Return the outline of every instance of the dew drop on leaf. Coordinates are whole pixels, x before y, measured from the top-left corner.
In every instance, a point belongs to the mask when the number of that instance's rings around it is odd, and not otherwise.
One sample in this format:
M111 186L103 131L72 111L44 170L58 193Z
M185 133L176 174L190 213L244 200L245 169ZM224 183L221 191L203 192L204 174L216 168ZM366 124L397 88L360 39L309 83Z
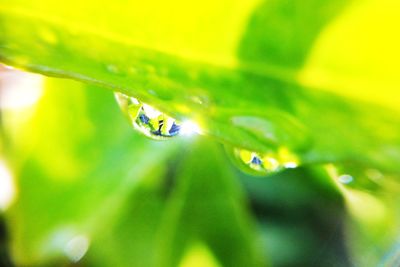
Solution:
M347 174L342 174L344 175L340 175L338 178L338 181L343 184L348 184L352 182L353 181L353 177L351 175Z
M400 186L390 173L385 173L385 175L376 169L371 169L363 164L355 162L350 162L340 162L333 164L327 164L325 167L328 173L335 182L343 188L351 189L355 189L366 192L378 192L382 190L390 191L395 190L399 190Z
M112 64L108 64L110 65L106 65L106 68L108 72L113 73L115 74L119 72L119 70L117 66Z
M231 119L232 124L250 134L257 137L257 138L268 146L278 147L283 144L286 146L296 150L308 148L310 142L309 135L307 132L306 127L299 122L291 115L277 111L270 110L268 114L264 114L261 116L252 115L240 116L232 116Z
M287 148L280 148L276 151L271 151L266 153L262 153L239 148L233 148L233 159L237 166L243 171L250 174L257 175L265 175L277 172L287 168L294 168L299 165L299 161L297 157L293 154L289 152Z
M136 130L148 137L155 140L166 140L179 135L187 135L200 132L198 125L193 122L179 122L175 119L158 110L147 104L141 102L137 99L118 92L116 92L115 95L117 102L124 113L128 116Z

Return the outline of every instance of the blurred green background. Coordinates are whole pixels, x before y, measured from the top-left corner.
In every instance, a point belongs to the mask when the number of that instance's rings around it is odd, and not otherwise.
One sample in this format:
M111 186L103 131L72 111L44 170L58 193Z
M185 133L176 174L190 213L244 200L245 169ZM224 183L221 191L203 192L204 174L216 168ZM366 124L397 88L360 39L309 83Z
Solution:
M360 266L400 266L399 226L400 106L398 67L400 40L396 33L399 27L400 3L394 0L374 1L313 0L217 1L188 2L182 1L70 1L63 3L33 0L0 0L0 63L0 95L0 267L73 266L169 267ZM199 125L201 134L183 135L164 141L154 141L137 132L124 116L114 98L114 90L132 96L181 121L193 121ZM231 153L236 148L262 153L277 153L283 149L290 151L299 163L297 167L254 176L245 164L239 164Z

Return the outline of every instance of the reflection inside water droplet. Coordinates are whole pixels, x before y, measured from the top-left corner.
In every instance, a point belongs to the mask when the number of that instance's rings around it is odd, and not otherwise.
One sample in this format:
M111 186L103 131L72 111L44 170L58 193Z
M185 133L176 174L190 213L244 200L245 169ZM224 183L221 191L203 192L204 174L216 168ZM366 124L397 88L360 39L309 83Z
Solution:
M260 175L264 175L272 173L277 172L286 168L295 168L298 166L299 162L296 156L291 153L285 148L279 148L276 152L272 151L267 153L261 153L250 151L245 149L235 148L233 152L235 162L237 162L241 169L246 172L252 174Z
M142 103L134 97L130 97L121 93L116 92L115 95L117 101L120 107L123 111L132 121L134 128L146 136L156 140L165 140L178 135L184 135L196 133L200 133L200 129L198 125L193 122L180 122L145 103Z

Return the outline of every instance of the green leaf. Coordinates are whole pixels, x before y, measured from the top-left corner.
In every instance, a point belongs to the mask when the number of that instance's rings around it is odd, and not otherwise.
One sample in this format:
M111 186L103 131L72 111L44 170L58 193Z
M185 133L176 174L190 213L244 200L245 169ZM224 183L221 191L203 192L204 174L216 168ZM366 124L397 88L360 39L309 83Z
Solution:
M109 267L116 266L146 266L150 267L155 266L155 255L161 252L156 250L156 242L159 235L160 222L168 199L166 197L163 188L165 184L163 175L159 175L152 177L148 177L139 184L129 196L123 204L120 212L116 214L113 219L114 223L109 225L103 232L95 236L87 256L84 261L90 263L89 266Z
M339 191L343 198L348 214L346 221L346 228L347 242L351 259L355 266L392 266L396 265L399 239L397 233L399 228L400 216L398 207L400 188L399 177L381 173L377 169L367 168L354 164L342 164L335 167L329 165L325 167L327 175L324 177L323 171L318 174L323 178L327 178L336 184ZM341 180L345 176L349 177L350 180Z
M162 267L177 266L188 267L193 265L186 265L193 261L214 266L265 266L260 245L254 233L254 228L245 208L245 202L236 180L220 148L208 140L198 140L194 143L186 143L190 149L185 149L178 154L178 167L174 166L163 179L171 179L166 181L155 179L151 182L142 183L126 204L123 212L116 217L116 223L98 238L89 252L87 261L97 266L153 266ZM162 187L167 181L169 185L168 192Z
M244 197L240 194L235 178L229 170L223 152L208 141L191 144L191 139L167 142L154 142L136 134L123 119L110 92L80 83L48 78L45 82L44 93L31 117L24 121L23 115L11 117L16 121L23 120L16 131L11 127L5 127L7 134L14 133L13 139L20 138L22 143L15 140L9 144L7 153L17 178L18 194L16 202L6 214L6 220L12 236L12 256L18 265L31 266L59 265L68 260L77 262L84 254L87 245L90 250L82 262L99 266L154 266L158 267L173 266L182 260L183 254L176 254L174 248L191 249L183 246L171 231L180 228L184 231L194 231L193 227L201 226L197 237L207 243L211 252L227 267L234 261L251 266L259 266L255 235L243 203ZM171 171L175 164L171 159L175 154L178 145L191 148L182 164L182 170ZM193 208L192 203L202 204L204 190L209 192L207 205ZM200 225L192 224L192 218L187 217L193 211L202 219ZM171 179L179 184L169 189L174 191L171 196L167 191L167 182ZM184 236L183 240L190 246L193 236ZM236 255L227 255L224 250L232 248ZM230 243L219 244L218 238L223 238ZM179 208L181 204L189 206L181 213ZM209 162L197 157L207 154ZM201 171L207 167L212 174ZM6 113L6 118L10 118L12 114Z
M91 1L72 1L56 4L50 1L2 0L0 10L0 61L45 74L76 79L104 86L136 97L179 119L193 119L201 125L203 132L226 144L262 152L284 146L295 152L304 163L354 160L398 173L397 165L400 159L399 117L394 110L398 111L398 79L395 74L399 55L396 45L387 47L373 42L362 43L363 48L347 46L340 34L345 29L348 43L357 40L351 36L369 38L371 31L391 44L393 39L374 29L381 28L387 33L395 31L399 23L395 20L399 5L390 1L361 1L349 2L340 0L320 1L271 1L265 2L241 1L208 1L197 4L180 1L160 2L156 1L136 2L116 1L101 4ZM370 13L376 24L358 28L351 26L358 21L367 21L369 17ZM381 85L378 94L376 84Z
M244 208L245 199L240 189L237 178L232 171L223 152L220 147L204 138L185 151L184 158L177 170L178 176L177 184L172 193L171 199L167 207L162 228L159 233L161 241L159 245L160 249L157 266L176 266L180 265L178 261L192 246L196 246L198 243L206 245L215 256L221 266L265 266L265 262L262 257L260 244L251 231L253 227L247 213Z
M40 265L52 259L69 256L68 243L76 237L84 237L91 240L109 227L139 182L145 178L157 175L165 164L165 160L174 149L176 143L155 143L135 134L122 118L110 92L93 87L87 87L80 83L50 79L46 83L46 89L35 114L20 130L19 137L31 142L30 148L26 150L10 149L10 158L18 178L18 198L16 204L7 213L8 225L12 233L12 250L15 261L20 265Z

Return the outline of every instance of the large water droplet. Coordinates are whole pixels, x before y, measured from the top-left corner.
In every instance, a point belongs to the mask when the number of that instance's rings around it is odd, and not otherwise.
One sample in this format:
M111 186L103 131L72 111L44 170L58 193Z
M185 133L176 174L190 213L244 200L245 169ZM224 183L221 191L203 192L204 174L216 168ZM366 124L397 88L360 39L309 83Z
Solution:
M268 146L277 148L282 145L296 150L309 148L310 143L309 134L307 133L307 129L291 115L276 111L269 110L269 114L262 114L262 116L251 115L239 116L232 116L231 119L232 124L250 134L257 137L263 143Z
M179 122L173 118L147 104L141 102L135 98L116 92L115 96L118 103L123 112L129 117L132 122L134 128L146 136L156 140L166 140L178 135L186 135L200 132L200 128L196 123L188 121L189 122Z
M277 172L287 168L294 168L298 166L299 162L298 158L287 149L285 148L280 148L276 151L272 151L265 153L261 153L244 149L238 148L233 148L233 158L234 162L238 165L240 169L247 173L255 175L265 175Z

